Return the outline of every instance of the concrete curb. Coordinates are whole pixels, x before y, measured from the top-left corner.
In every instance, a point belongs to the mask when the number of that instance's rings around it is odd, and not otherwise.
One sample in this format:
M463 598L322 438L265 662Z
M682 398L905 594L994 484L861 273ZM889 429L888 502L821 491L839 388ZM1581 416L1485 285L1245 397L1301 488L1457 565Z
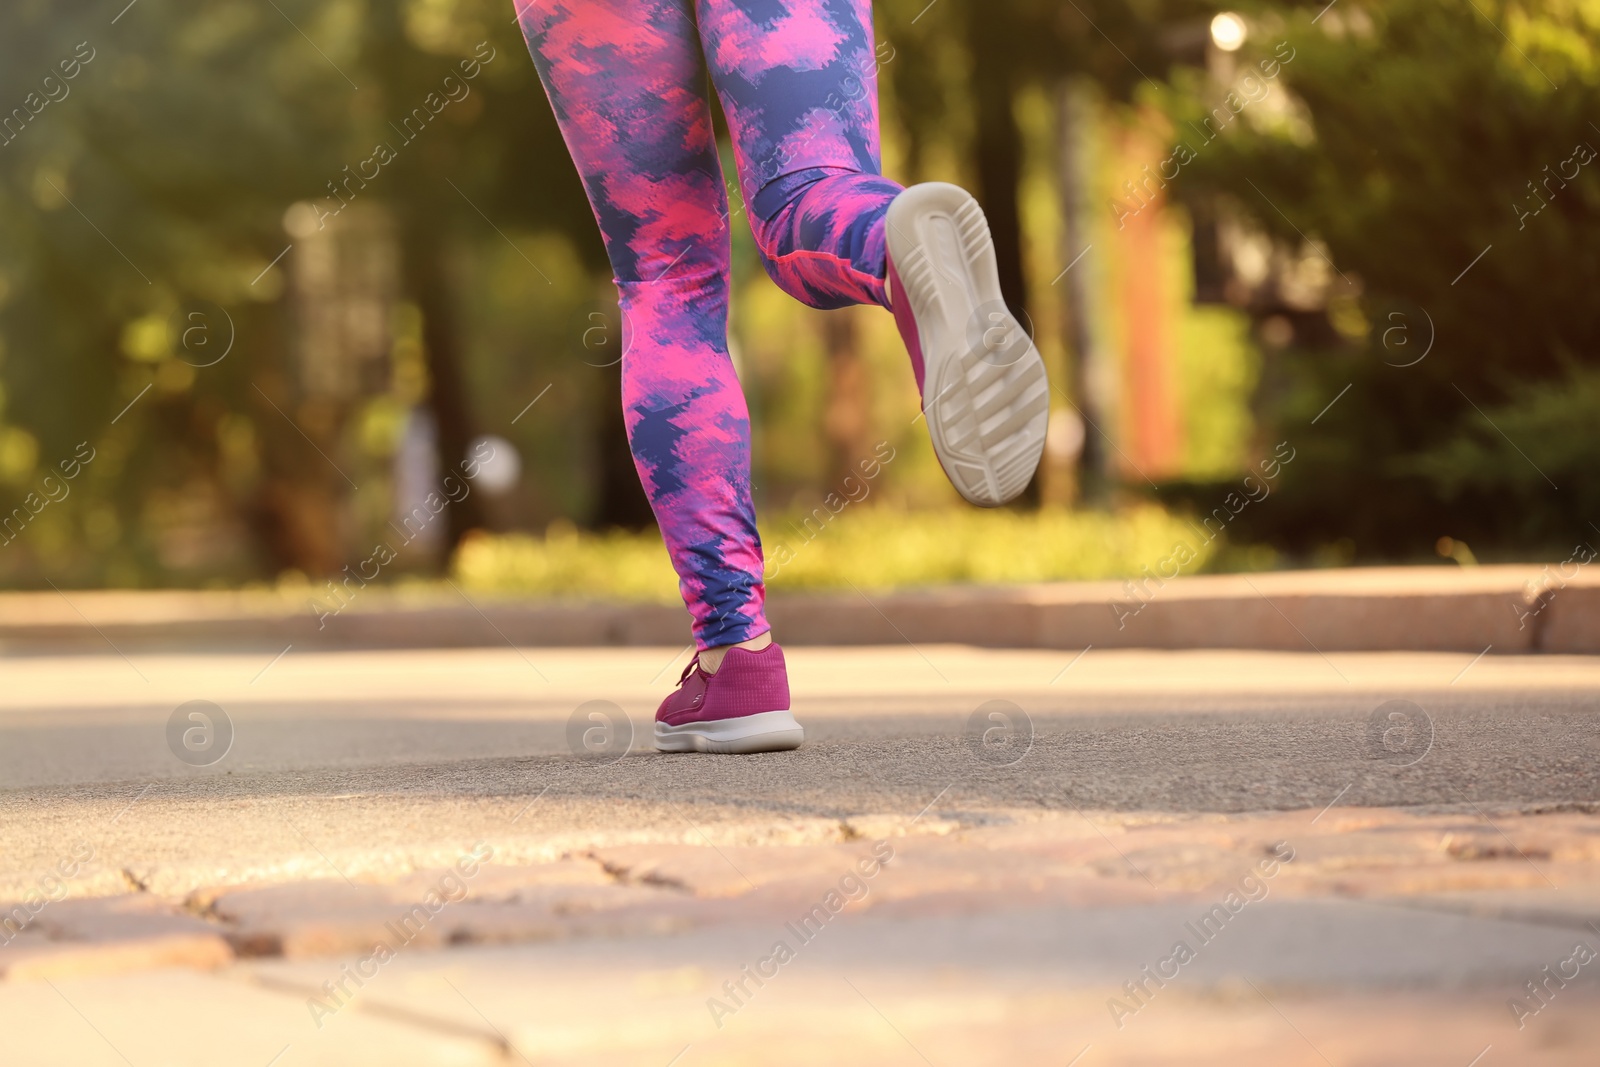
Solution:
M997 587L955 587L897 592L777 593L769 598L768 614L781 640L790 645L840 645L949 643L1022 648L1136 647L1170 649L1226 648L1324 652L1357 650L1600 653L1600 575L1581 572L1564 578L1555 566L1531 564L1460 568L1444 566L1334 570ZM28 593L0 594L0 651L15 653L187 650L240 650L483 647L509 643L525 646L683 645L690 640L685 611L672 605L532 601L436 590L416 592L364 591L341 613L319 619L306 594L200 591Z

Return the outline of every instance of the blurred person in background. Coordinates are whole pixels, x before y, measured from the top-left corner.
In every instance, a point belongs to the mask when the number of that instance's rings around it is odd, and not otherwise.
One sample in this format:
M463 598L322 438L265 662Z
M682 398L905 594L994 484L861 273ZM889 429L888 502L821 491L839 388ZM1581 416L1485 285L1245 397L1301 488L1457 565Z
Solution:
M746 402L726 346L730 261L729 207L706 86L715 87L731 133L742 197L763 266L782 291L820 310L871 303L892 311L906 343L935 452L955 488L973 504L996 507L1023 492L1039 463L1048 415L1048 385L1040 355L1001 299L989 227L976 201L958 186L933 182L905 188L880 174L879 118L871 0L518 0L519 22L598 221L617 286L623 323L622 397L631 452L692 613L697 653L656 715L656 746L663 751L760 752L795 748L804 734L791 712L785 660L764 615L763 558L751 494L750 430Z

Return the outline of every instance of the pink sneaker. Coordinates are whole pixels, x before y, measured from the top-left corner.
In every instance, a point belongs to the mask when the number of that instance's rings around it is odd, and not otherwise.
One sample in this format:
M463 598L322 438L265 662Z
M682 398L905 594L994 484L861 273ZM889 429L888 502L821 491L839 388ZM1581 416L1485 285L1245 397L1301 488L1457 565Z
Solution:
M1041 459L1049 416L1049 386L1041 355L1020 323L1012 316L1001 296L992 241L982 209L968 193L952 184L933 182L914 185L897 194L887 212L888 279L892 309L913 361L933 448L952 485L968 502L989 508L1003 504L1025 491Z
M685 668L678 687L659 707L655 728L656 748L664 752L694 751L733 754L788 750L800 746L804 733L789 709L790 698L784 653L775 642L758 651L730 648L714 675L701 670L698 656Z

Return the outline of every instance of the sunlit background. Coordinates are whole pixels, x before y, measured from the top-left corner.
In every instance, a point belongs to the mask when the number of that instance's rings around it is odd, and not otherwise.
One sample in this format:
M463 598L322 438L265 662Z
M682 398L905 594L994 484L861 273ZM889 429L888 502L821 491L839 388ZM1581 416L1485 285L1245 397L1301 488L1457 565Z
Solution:
M753 413L756 498L775 588L1134 576L1184 539L1198 549L1184 571L1565 557L1600 517L1600 332L1595 149L1600 140L1600 3L1425 0L1219 7L1199 2L880 0L876 7L886 173L901 181L952 180L973 189L989 212L1006 298L1031 327L1055 386L1046 461L1015 507L983 513L962 506L937 468L893 319L876 307L819 313L790 301L764 276L735 201L732 350ZM673 599L676 588L626 448L618 395L621 330L598 234L506 0L7 0L0 24L0 576L6 587L312 587L379 555L385 581L430 583L450 574L473 589ZM774 546L814 542L791 566L771 567ZM453 473L486 457L463 493L441 490Z

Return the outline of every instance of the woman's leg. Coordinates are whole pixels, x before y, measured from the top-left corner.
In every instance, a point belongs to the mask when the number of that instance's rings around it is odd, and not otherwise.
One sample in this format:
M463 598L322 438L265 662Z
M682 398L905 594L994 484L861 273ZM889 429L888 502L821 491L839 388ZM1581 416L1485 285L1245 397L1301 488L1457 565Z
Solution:
M935 452L956 490L974 504L996 507L1023 493L1038 466L1048 425L1049 387L1038 350L1002 300L989 228L975 199L957 186L929 182L907 190L879 175L877 83L870 0L698 0L699 26L708 66L728 118L753 233L769 275L787 292L813 307L830 308L865 302L892 308L910 356Z
M705 91L707 77L688 0L521 0L520 23L602 232L618 288L623 324L623 399L627 429L635 463L670 553L701 649L736 644L765 634L763 564L750 490L750 435L746 403L726 348L729 250L727 204Z
M870 0L698 0L699 28L711 76L728 119L751 228L767 272L784 291L812 307L831 308L864 303L889 306L886 288L885 216L890 203L903 187L881 176L876 53L874 49Z

